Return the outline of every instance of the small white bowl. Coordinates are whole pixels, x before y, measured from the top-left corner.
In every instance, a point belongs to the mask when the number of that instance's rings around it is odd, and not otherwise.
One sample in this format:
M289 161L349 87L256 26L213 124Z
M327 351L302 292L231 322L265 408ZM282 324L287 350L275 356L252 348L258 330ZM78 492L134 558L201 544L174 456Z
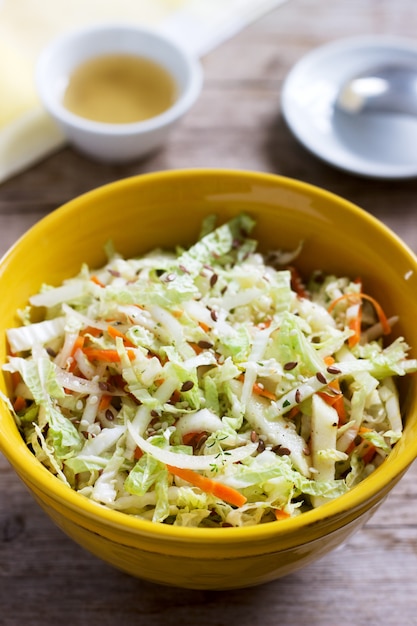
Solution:
M129 161L146 155L162 145L174 124L186 113L196 100L202 88L202 71L199 61L166 36L155 31L138 26L125 24L97 24L66 33L51 42L43 51L38 60L36 71L36 82L39 95L45 108L62 130L66 137L78 150L100 161L115 162ZM146 120L132 123L105 123L93 121L74 114L63 105L63 98L71 73L80 65L91 58L109 54L127 54L145 57L161 65L171 74L177 85L178 95L173 105L162 113Z

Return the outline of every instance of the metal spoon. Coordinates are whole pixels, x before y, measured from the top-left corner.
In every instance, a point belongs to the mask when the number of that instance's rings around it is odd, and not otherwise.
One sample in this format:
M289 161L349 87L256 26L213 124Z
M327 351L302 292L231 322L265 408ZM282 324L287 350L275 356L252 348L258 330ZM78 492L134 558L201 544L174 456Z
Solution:
M366 71L348 80L341 88L336 100L336 106L345 113L354 114L365 112L393 113L417 116L417 67L402 65L384 65Z

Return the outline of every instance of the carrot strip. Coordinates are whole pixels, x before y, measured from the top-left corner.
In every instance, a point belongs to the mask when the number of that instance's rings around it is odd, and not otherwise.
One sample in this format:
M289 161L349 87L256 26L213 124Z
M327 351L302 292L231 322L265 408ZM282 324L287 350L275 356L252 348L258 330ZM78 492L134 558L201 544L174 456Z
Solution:
M268 399L272 400L276 400L276 395L272 392L269 391L262 386L258 383L255 382L253 386L253 392L257 395L262 396Z
M103 331L97 327L89 326L82 330L83 335L84 335L88 334L94 337L97 337L102 335L103 333Z
M350 300L351 302L356 303L360 301L360 299L363 295L364 294L350 292L352 293L346 293L334 299L330 304L327 309L329 313L341 302L346 300Z
M255 325L261 330L263 330L267 328L271 325L272 321L273 320L269 318Z
M376 449L375 445L363 438L363 442L361 448L361 457L365 464L370 463L376 453ZM361 426L357 434L362 435L369 432L372 432L372 429L365 427Z
M71 352L70 356L73 357L78 349L82 349L85 342L85 336L79 335L78 336L74 342Z
M333 406L336 410L339 417L339 425L343 425L347 423L347 418L346 411L343 399L343 395L338 395L337 397L336 395L334 402L333 401Z
M191 445L194 438L201 434L200 432L196 431L191 431L193 432L186 433L183 435L182 440L184 445Z
M293 406L286 414L285 412L285 417L289 419L293 419L299 414L300 410L298 406Z
M193 447L194 449L198 449L203 442L207 439L208 435L207 431L195 431L184 434L182 438L183 444Z
M206 493L210 493L230 504L239 507L245 504L247 500L247 498L233 488L201 475L193 470L174 467L170 465L167 466L168 471L172 474L199 488Z
M89 360L94 360L106 362L114 362L112 363L120 362L120 356L117 350L87 347L82 350ZM135 354L133 350L128 349L127 353L130 360L134 360Z
M197 343L193 342L189 342L189 345L193 348L194 352L198 355L199 354L203 351L203 347L202 349Z
M175 404L180 401L181 397L180 391L177 388L172 394L170 398L170 402L173 404Z
M359 301L357 310L356 315L350 319L349 323L349 327L354 333L349 337L348 342L349 347L352 348L360 342L361 333L362 325L362 300ZM358 278L355 282L361 287L361 282Z
M113 338L115 339L117 337L122 338L123 341L125 345L130 347L134 347L134 345L127 336L116 327L111 325L108 325L107 330L108 334Z
M361 458L365 464L370 463L376 453L376 447L371 442L364 439L359 443L356 436L345 451L348 455L358 446L358 451ZM359 437L363 434L371 431L372 429L361 426L358 430Z
M91 281L97 285L101 287L105 287L105 286L96 275L92 275L90 278Z
M330 355L323 358L324 362L327 365L325 366L330 366L334 364L335 362L335 360L333 356Z
M109 394L103 394L100 400L99 405L99 410L104 411L108 408L111 402L112 398L113 397Z
M376 449L374 445L370 442L366 442L363 447L363 451L361 455L362 459L366 466L366 464L371 462L376 453Z
M275 509L274 512L277 521L281 521L289 518L290 516L291 515L287 512L281 509Z
M335 408L339 418L338 422L339 426L346 424L347 420L346 411L345 406L343 400L343 395L338 395L333 398L330 397L324 398L329 404Z
M137 446L134 452L134 457L137 461L138 460L143 456L143 452L139 446Z
M361 331L362 317L362 308L360 305L357 315L351 320L349 324L349 328L354 332L348 339L348 344L351 348L358 344L360 340Z
M346 410L344 405L343 396L341 393L340 386L338 379L335 379L327 385L332 388L336 392L335 396L327 394L324 392L319 392L319 394L329 405L334 407L337 412L339 419L339 426L345 424L347 420ZM331 356L324 357L324 361L327 366L331 366L336 360Z
M70 355L71 358L69 362L68 369L69 372L74 372L77 366L77 362L74 357L78 349L82 350L83 347L85 342L85 336L81 335L78 335L78 336L74 342Z
M21 396L17 396L14 401L13 403L13 407L16 413L25 409L26 407L26 403L25 399Z
M384 334L389 334L391 331L391 327L385 314L381 306L378 301L371 296L363 293L346 293L331 302L328 308L328 312L331 312L338 303L344 300L351 300L353 303L358 302L363 299L365 299L372 303L382 327Z
M255 382L252 388L253 393L257 395L262 396L271 400L276 400L276 395L263 387L264 386L259 383ZM239 375L237 379L243 383L245 378L244 373L243 373Z

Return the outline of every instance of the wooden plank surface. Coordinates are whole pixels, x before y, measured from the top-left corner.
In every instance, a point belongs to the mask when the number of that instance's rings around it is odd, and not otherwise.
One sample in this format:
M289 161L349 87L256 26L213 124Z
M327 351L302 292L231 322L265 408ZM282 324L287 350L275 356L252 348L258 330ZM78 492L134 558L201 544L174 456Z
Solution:
M413 465L367 525L339 549L306 568L283 579L250 590L221 592L192 591L164 588L123 575L77 547L52 524L28 494L4 458L0 457L0 626L110 625L115 624L157 626L173 624L211 626L234 624L241 626L297 625L320 626L417 625L417 462ZM143 161L124 166L106 166L93 163L67 148L0 186L0 253L5 251L28 227L60 204L96 186L137 173L170 168L214 166L274 172L320 185L357 203L386 223L417 252L417 181L373 181L343 173L323 163L303 149L290 134L280 115L280 94L283 80L295 62L312 49L331 40L353 35L381 33L416 37L417 2L408 0L290 0L203 58L205 85L199 101L160 152Z

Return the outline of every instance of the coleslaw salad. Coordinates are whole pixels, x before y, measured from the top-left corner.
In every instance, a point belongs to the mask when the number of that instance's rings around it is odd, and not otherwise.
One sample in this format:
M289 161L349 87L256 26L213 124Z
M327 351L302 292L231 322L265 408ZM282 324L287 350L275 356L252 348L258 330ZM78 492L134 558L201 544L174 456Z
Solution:
M11 374L14 395L8 401L24 439L38 459L63 482L97 504L158 523L200 527L244 526L289 518L338 497L367 477L384 460L401 436L403 425L395 377L417 371L417 360L408 357L409 348L403 337L386 342L396 318L387 318L379 303L364 291L360 279L327 275L318 269L305 284L293 265L303 246L292 251L261 254L251 234L255 224L250 216L243 214L218 227L214 215L206 219L197 242L188 249L154 250L139 258L125 259L108 244L106 265L96 270L84 265L78 274L56 287L44 285L19 314L20 326L8 330L9 359L3 368Z

